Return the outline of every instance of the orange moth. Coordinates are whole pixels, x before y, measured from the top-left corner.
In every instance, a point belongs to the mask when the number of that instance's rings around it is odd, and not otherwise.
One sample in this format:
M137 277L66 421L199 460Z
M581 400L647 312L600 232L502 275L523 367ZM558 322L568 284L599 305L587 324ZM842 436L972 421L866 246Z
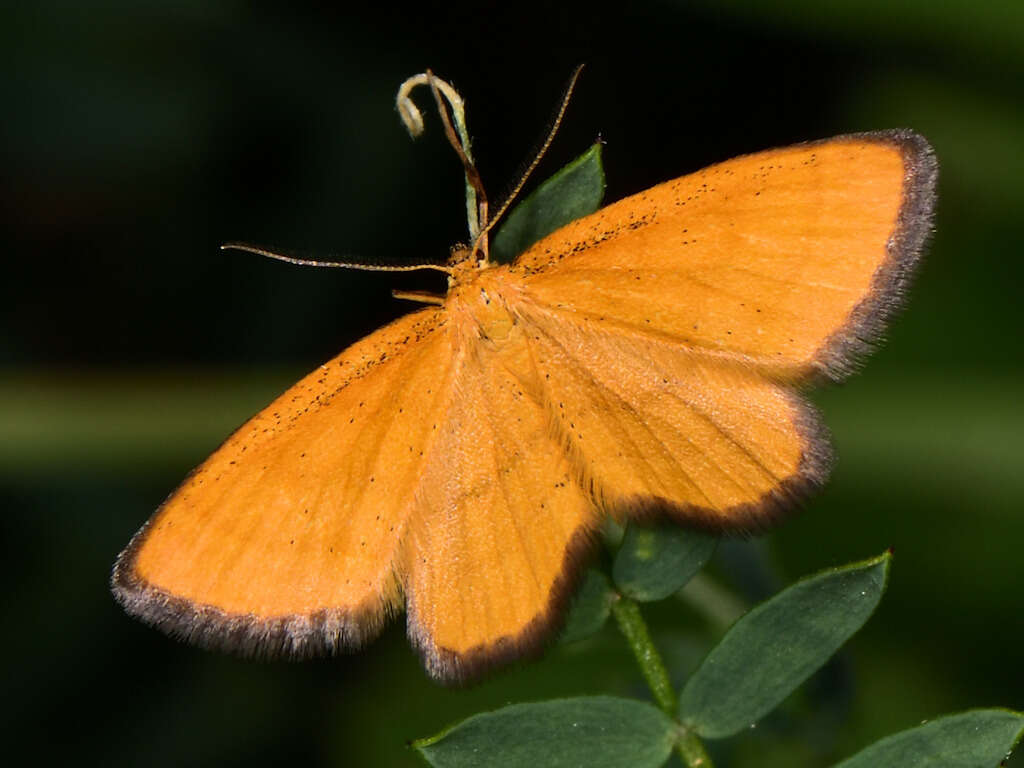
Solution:
M719 532L762 530L823 482L830 466L830 444L817 414L798 391L811 381L845 379L898 307L931 227L937 165L928 142L909 130L848 135L740 157L650 188L558 229L503 266L488 260L485 204L473 246L454 250L446 265L448 294L364 338L301 380L240 428L166 500L119 557L112 575L113 593L130 614L190 643L264 657L307 657L350 649L370 641L404 604L410 640L435 680L460 681L539 649L556 628L580 567L605 514L622 521L657 516ZM463 152L471 187L475 171Z

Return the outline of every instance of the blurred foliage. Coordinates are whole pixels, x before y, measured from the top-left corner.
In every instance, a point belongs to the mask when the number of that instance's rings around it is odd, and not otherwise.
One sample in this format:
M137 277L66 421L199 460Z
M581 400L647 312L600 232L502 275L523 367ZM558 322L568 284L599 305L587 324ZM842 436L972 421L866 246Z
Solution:
M310 3L41 0L0 9L0 39L8 63L0 80L4 278L0 283L0 540L10 580L6 605L15 629L4 634L7 742L14 757L103 765L221 764L416 765L406 741L478 711L517 701L590 694L645 695L626 647L611 629L467 690L440 689L426 680L397 623L362 654L303 664L257 664L182 647L124 616L109 595L106 576L117 552L167 492L241 421L304 372L409 307L389 299L390 288L439 290L438 276L318 272L217 251L219 243L238 238L295 248L406 259L435 258L465 236L461 171L429 116L426 136L412 144L392 111L400 80L430 65L465 95L476 156L493 198L514 178L575 64L588 64L540 179L603 138L608 201L739 153L851 131L910 125L931 139L942 163L937 233L904 313L860 376L816 396L835 435L840 461L832 482L803 514L766 538L720 547L711 568L750 604L793 576L894 546L898 565L884 603L847 651L764 725L744 735L719 765L818 766L928 717L973 706L1024 708L1022 639L1024 370L1017 296L1024 272L1020 211L1024 203L1024 10L1019 2L640 2L606 14L589 5L447 3L442 8ZM652 610L652 627L679 683L721 629L681 601Z

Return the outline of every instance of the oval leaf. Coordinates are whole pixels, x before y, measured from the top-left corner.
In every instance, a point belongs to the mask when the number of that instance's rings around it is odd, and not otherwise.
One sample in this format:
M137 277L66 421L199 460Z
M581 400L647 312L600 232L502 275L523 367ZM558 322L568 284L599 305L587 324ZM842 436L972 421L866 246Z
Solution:
M490 252L490 259L497 263L508 263L534 243L559 228L598 209L604 194L605 181L601 157L601 144L594 144L591 148L550 177L513 209L495 235Z
M717 738L732 735L754 723L773 709L801 683L828 660L842 644L860 628L875 609L885 588L891 556L887 553L877 558L824 572L799 582L759 605L737 621L705 658L686 685L679 700L682 720L704 738Z
M897 766L901 768L994 768L1005 759L1024 733L1024 714L998 709L970 711L943 717L885 738L835 766L835 768L876 768L880 766Z
M572 643L590 636L601 629L610 615L611 603L614 597L609 580L603 572L591 567L586 572L581 586L574 599L566 621L565 627L559 639L564 643Z
M714 552L718 537L675 526L646 527L630 524L627 528L622 544L616 555L613 567L613 579L622 593L638 601L652 601L664 599L681 589L704 565Z
M587 766L591 768L619 768L626 765L638 768L660 766L669 758L679 727L652 705L634 700L609 697L582 697L508 706L493 712L475 715L435 737L414 742L413 746L420 751L431 765L441 768L473 768L477 766L517 768Z

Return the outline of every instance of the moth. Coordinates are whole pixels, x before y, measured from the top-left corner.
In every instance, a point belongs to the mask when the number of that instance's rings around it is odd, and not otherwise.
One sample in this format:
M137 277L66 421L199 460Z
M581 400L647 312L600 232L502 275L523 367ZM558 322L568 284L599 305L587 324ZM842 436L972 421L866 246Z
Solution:
M498 664L536 652L555 631L584 559L606 514L620 521L659 517L714 531L750 532L766 528L826 479L832 456L825 428L800 391L811 383L848 377L899 306L931 227L938 164L926 139L906 129L835 137L732 159L621 200L545 236L509 264L494 264L476 248L456 249L446 265L447 295L367 336L301 380L240 428L167 499L118 558L112 577L114 594L129 613L189 643L262 657L327 655L367 643L405 606L409 637L431 677L448 682L467 680Z

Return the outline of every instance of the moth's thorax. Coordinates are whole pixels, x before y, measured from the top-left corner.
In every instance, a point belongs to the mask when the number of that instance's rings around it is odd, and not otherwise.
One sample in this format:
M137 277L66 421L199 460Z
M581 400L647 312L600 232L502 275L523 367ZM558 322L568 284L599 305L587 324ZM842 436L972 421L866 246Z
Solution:
M472 280L481 270L481 262L475 258L471 249L464 246L454 246L451 250L448 260L448 266L451 270L449 277L449 288Z
M476 337L497 343L507 341L516 323L507 302L509 287L507 280L503 279L507 274L507 268L488 266L481 268L470 263L472 271L455 273L447 296L446 305L454 321L463 333L470 337Z

